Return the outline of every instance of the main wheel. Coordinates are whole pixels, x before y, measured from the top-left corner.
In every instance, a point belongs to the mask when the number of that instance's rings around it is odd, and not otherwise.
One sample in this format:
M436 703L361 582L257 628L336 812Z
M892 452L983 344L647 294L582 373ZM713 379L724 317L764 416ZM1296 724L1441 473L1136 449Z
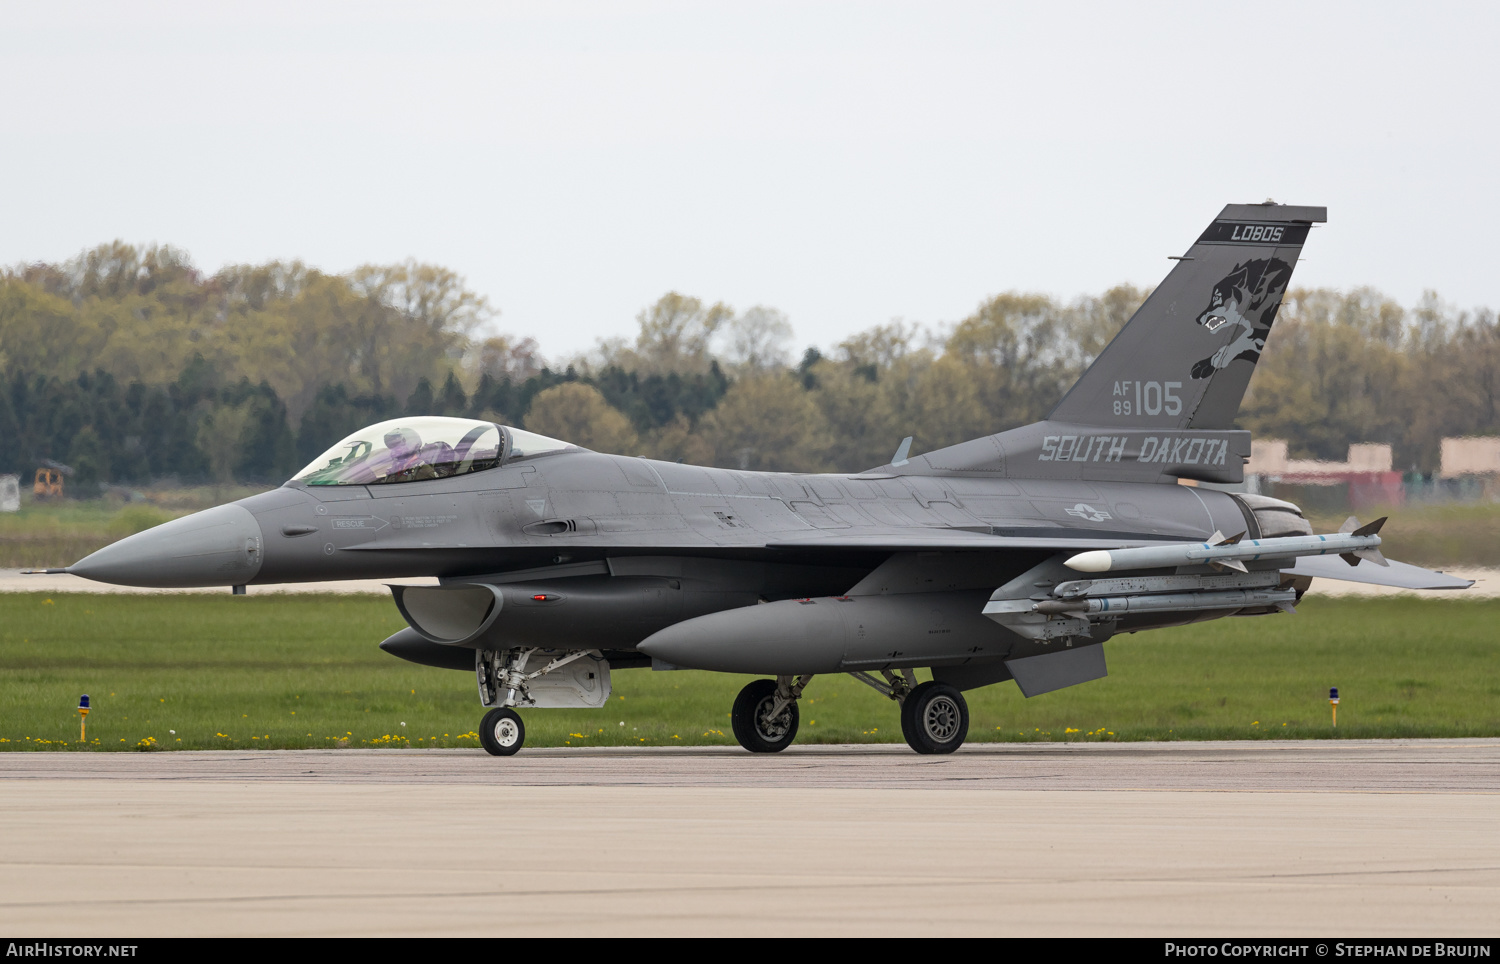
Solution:
M967 704L960 691L953 686L935 681L928 681L914 688L903 702L901 712L903 733L909 745L918 753L929 754L950 753L960 747L966 738L969 722Z
M486 751L492 755L501 756L513 755L523 746L525 737L525 729L521 717L511 708L497 708L491 710L484 716L479 729L480 741Z
M734 735L741 746L752 752L777 752L783 750L793 742L799 725L798 707L795 701L787 704L773 720L769 715L776 701L776 680L762 679L747 684L739 693L733 705L731 719Z

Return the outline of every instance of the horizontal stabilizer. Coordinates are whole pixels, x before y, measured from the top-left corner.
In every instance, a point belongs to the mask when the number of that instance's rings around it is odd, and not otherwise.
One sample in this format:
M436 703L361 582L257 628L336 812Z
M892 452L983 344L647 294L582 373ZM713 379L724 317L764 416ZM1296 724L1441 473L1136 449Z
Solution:
M1474 582L1401 562L1387 560L1386 567L1361 566L1351 568L1329 556L1310 556L1297 559L1295 566L1283 568L1282 572L1294 575L1417 590L1468 589Z

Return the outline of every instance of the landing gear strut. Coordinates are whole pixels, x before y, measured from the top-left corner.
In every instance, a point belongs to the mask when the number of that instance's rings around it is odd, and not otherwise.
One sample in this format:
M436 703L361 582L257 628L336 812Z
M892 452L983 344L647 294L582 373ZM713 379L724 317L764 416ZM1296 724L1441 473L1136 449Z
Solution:
M739 744L750 752L768 753L781 751L793 742L799 725L797 701L811 676L792 677L784 676L775 680L765 679L752 681L743 688L734 702L731 714L732 729Z
M480 741L486 751L492 755L506 756L515 754L524 744L525 730L522 719L513 709L503 707L490 710L483 718L479 730Z

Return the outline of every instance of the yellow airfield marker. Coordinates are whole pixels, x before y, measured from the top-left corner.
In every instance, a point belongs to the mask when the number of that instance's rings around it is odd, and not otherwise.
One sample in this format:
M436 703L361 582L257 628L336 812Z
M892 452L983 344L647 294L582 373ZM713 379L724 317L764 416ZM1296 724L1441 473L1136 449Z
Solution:
M1337 721L1337 706L1339 702L1339 696L1337 687L1331 687L1329 694L1329 700L1332 712L1332 724L1336 729Z
M88 694L82 694L77 708L80 715L80 742L86 742L85 732L86 722L86 718L90 709L90 702Z

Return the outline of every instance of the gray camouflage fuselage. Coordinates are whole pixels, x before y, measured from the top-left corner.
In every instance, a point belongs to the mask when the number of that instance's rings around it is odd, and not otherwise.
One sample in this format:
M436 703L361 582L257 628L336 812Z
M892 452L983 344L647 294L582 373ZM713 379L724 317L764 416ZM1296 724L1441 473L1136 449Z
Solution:
M962 592L990 591L1057 550L1201 540L1216 530L1258 533L1250 511L1231 494L1186 486L1090 479L1089 462L1038 462L1064 478L1005 478L1003 452L1038 449L1034 426L993 437L994 462L946 469L911 464L852 475L802 475L728 470L571 450L472 475L383 486L288 486L162 526L108 547L71 569L90 578L169 587L432 576L452 584L493 583L501 586L503 609L491 629L495 640L465 640L465 649L494 643L612 650L615 664L647 636L688 618L778 599L961 592L925 602L909 634L917 638L926 615L936 611L970 631L942 633L883 661L869 652L849 652L849 665L882 668L1015 655L1030 644L988 620ZM905 558L942 573L940 582L862 587L871 572ZM1130 470L1159 477L1162 468L1142 462L1132 446ZM468 668L472 656L455 653L452 665ZM1099 462L1113 471L1125 462Z

